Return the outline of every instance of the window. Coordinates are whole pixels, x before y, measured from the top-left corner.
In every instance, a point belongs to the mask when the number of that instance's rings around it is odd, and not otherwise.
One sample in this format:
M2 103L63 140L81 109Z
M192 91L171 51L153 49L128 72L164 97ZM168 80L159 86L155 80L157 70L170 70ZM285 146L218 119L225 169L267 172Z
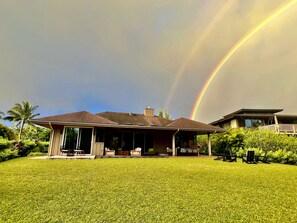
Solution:
M256 127L264 125L262 124L262 120L258 119L245 119L245 127Z

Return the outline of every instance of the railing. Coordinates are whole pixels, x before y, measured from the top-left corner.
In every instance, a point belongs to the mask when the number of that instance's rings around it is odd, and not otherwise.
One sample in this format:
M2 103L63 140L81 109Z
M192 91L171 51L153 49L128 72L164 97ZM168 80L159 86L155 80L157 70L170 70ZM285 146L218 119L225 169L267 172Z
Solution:
M280 134L295 134L293 135L297 134L297 124L275 124L273 125L261 126L260 125L259 130L271 130L276 132Z

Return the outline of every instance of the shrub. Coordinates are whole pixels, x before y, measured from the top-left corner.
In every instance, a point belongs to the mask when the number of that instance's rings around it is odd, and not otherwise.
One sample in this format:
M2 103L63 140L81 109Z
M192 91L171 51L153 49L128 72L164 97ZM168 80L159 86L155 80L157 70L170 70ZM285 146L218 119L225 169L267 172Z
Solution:
M44 142L40 141L36 143L37 145L35 149L34 150L35 152L46 153L48 152L49 142Z
M0 151L4 151L3 150L11 148L12 144L11 143L8 139L4 139L0 137Z
M0 162L15 158L16 157L18 157L18 153L17 151L13 151L10 149L7 149L0 151Z
M0 123L0 137L2 137L9 140L13 140L15 137L15 132L10 128Z
M17 142L13 142L13 148L18 151L18 155L21 156L26 156L33 152L47 153L49 144L49 142L37 142L29 140L22 140L24 141Z

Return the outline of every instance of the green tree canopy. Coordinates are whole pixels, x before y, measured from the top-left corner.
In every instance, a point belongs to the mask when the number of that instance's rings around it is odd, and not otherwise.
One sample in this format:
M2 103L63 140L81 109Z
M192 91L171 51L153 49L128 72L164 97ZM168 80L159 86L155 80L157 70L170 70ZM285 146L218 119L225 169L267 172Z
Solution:
M38 126L34 126L28 125L23 128L22 139L24 140L28 139L29 140L42 141L47 142L45 141L49 141L50 137L50 131L52 130L45 128L40 127Z
M26 124L28 125L32 125L34 124L30 122L30 119L32 119L37 116L41 114L37 113L35 114L33 113L37 110L38 106L33 106L27 101L23 101L22 104L18 103L15 104L13 108L7 111L8 116L7 116L3 119L11 121L16 123L16 127L19 128L19 132L18 139L21 140L22 134L23 129Z
M166 119L170 119L171 120L172 119L170 115L168 113L166 109L162 110L164 109L159 109L158 112L158 116Z

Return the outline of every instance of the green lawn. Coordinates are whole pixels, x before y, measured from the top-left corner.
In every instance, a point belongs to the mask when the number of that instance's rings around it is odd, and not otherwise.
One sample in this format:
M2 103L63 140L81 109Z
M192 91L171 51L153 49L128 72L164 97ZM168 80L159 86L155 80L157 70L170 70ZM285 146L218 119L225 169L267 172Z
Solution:
M297 222L297 167L293 166L277 164L266 164L250 165L239 162L235 163L227 163L207 158L121 159L71 160L31 160L26 157L0 163L0 222Z

